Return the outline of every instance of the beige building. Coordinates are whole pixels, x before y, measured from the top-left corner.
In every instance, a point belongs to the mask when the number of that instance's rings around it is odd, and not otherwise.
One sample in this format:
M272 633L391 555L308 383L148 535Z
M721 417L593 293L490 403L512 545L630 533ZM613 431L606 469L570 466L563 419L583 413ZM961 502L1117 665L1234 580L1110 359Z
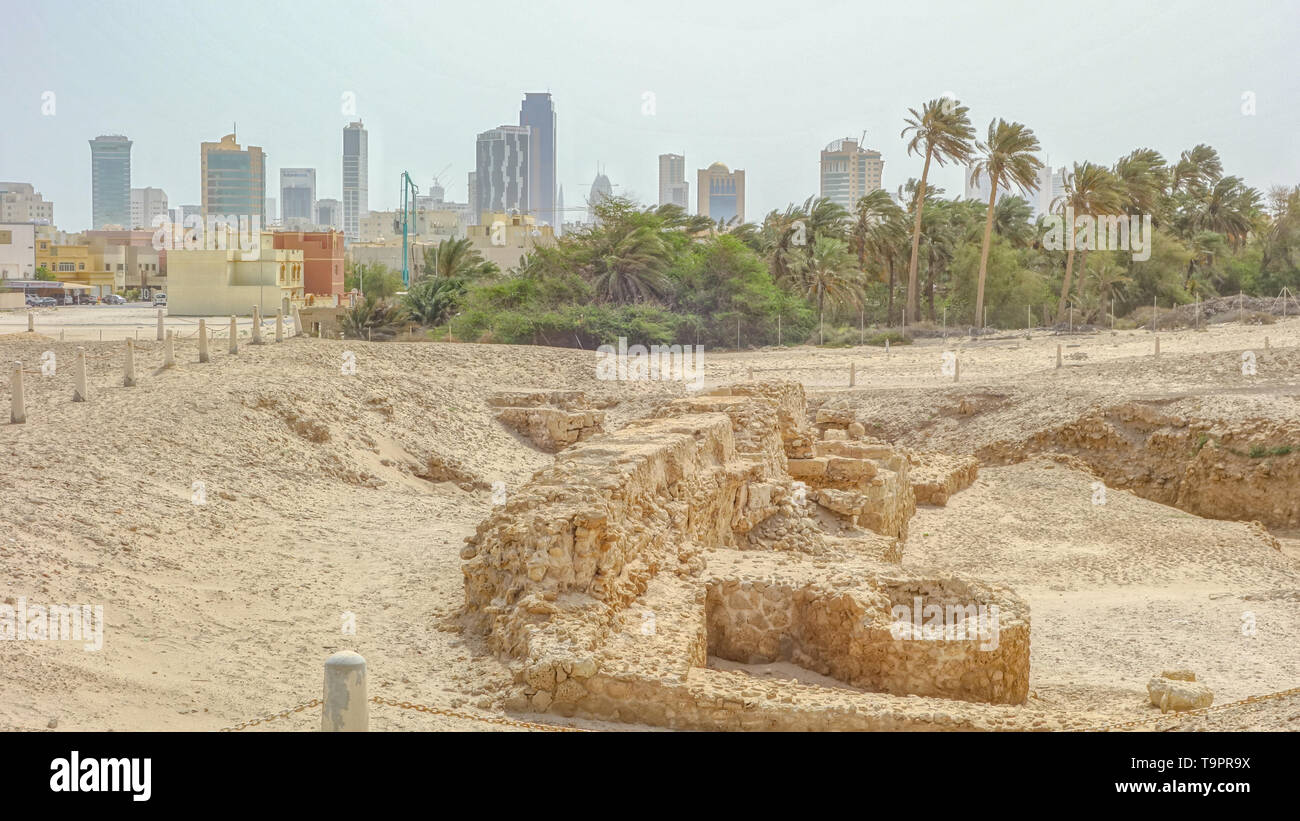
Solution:
M820 153L820 195L850 211L854 210L859 199L871 192L882 188L883 161L880 152L860 147L857 140L846 138L829 143Z
M35 256L36 234L35 226L27 222L7 224L0 220L0 279L34 279L36 267Z
M468 236L475 250L479 251L485 260L493 262L503 271L518 266L521 257L538 247L555 245L554 229L548 225L539 225L533 216L514 214L483 212L480 216L480 224L468 228Z
M742 224L745 220L745 170L730 171L727 166L720 162L715 162L706 169L699 169L697 175L697 214L708 217L715 222Z
M350 262L361 264L379 263L400 274L402 267L402 245L399 238L398 242L370 243L352 243L347 246L345 253L346 259ZM422 271L424 250L436 247L437 243L418 241L409 244L411 276L415 277Z
M227 243L227 250L168 250L167 257L168 313L172 315L205 316L249 315L257 304L264 315L272 315L281 307L283 297L293 302L302 302L304 292L302 250L276 250L271 232L261 232L259 249L240 251L237 240Z
M44 200L42 195L30 184L17 182L0 182L0 222L29 223L48 225L53 225L53 203Z
M461 216L452 210L418 209L416 213L416 240L436 243L446 239L455 239L465 236ZM376 211L361 217L359 223L360 243L395 243L400 246L402 240L401 211Z

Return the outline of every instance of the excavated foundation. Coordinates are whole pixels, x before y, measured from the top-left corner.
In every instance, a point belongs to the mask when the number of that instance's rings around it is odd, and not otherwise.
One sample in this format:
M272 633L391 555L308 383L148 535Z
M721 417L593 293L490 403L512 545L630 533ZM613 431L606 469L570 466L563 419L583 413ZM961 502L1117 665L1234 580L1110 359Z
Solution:
M481 524L465 549L466 626L513 663L519 688L511 708L693 729L894 729L973 728L970 719L947 719L941 707L950 700L1012 705L1027 699L1029 671L1029 615L1026 603L1006 588L939 572L909 572L896 564L917 501L910 472L919 467L934 495L954 492L974 478L974 465L901 451L862 436L860 427L813 426L799 383L748 383L665 404L649 417L569 446ZM788 681L758 681L743 672L709 668L709 656L745 663L788 662L845 685L827 688Z

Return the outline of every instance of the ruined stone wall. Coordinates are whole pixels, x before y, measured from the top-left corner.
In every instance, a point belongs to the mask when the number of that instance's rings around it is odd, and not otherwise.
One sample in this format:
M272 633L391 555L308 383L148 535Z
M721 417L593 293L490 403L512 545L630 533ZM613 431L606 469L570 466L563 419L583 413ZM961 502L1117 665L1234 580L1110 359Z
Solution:
M495 417L504 424L525 436L541 450L552 453L602 432L605 416L604 411L592 407L582 391L520 391L495 393L488 398L488 404L499 409Z

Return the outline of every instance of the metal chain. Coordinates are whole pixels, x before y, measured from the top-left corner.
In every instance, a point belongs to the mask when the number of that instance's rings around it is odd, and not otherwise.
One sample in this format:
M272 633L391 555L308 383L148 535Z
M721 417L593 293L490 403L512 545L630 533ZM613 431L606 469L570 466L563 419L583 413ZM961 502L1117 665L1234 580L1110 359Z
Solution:
M1085 732L1103 732L1155 723L1165 720L1171 720L1177 723L1186 718L1250 704L1272 700L1300 694L1300 687L1259 696L1252 696L1233 702L1169 714L1163 713L1158 716L1119 723L1103 725L1086 728Z
M449 709L435 707L373 695L368 701L375 704L391 706L450 717L468 719L496 725L517 727L534 730L560 732L590 732L582 728L564 727L515 720L503 717L490 717ZM317 698L294 707L264 717L251 719L231 727L221 728L218 732L235 732L264 723L285 718L294 713L322 705L323 701Z
M291 714L300 712L306 709L322 705L323 701L319 697L291 708L260 718L254 718L231 727L221 728L218 732L233 732L240 731L249 727L276 720L286 718Z

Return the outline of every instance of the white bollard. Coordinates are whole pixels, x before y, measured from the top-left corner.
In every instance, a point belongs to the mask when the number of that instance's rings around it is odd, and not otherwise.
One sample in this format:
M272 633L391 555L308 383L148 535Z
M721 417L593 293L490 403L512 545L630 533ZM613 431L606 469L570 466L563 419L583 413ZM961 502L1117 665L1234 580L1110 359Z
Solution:
M888 355L890 351L890 342L888 338L886 338L885 343L885 351L886 355Z
M174 367L175 362L174 339L172 330L167 330L164 343L164 361L163 368L169 368Z
M29 310L27 314L28 326L28 333L34 333L34 313Z
M210 357L208 347L208 338L206 326L206 321L203 319L199 319L199 352L198 357L200 363L205 363L210 361Z
M26 423L24 384L23 379L23 367L21 361L14 361L11 378L11 423L17 424Z
M258 345L263 344L261 322L261 315L259 306L253 305L252 318L253 323L251 344Z
M157 341L164 341L164 328L163 309L159 308L157 311L156 326L156 335Z
M351 651L341 651L330 656L324 664L324 687L321 732L368 732L368 707L366 677L366 664L363 656Z
M238 350L237 323L236 318L233 314L230 319L230 335L229 352L232 354L236 354Z
M77 351L74 376L74 389L73 402L83 402L89 400L86 359L86 352L84 347L78 347Z
M296 337L303 334L302 322L299 308L295 305L293 308L293 317L294 331L293 335Z
M131 387L136 385L136 378L134 360L134 341L131 337L126 340L126 352L124 366L124 374L123 383L124 387Z
M275 327L275 341L278 343L283 342L284 338L284 321L283 310L277 312Z

